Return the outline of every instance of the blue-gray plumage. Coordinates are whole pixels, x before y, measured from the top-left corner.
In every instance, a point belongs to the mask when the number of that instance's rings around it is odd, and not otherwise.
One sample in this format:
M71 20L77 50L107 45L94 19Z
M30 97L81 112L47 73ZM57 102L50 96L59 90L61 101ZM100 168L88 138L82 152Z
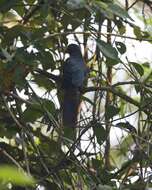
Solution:
M70 44L67 49L67 51L70 55L70 56L66 61L63 68L63 88L82 88L83 86L84 81L87 73L87 69L83 60L83 58L81 52L81 51L78 45L74 44Z
M63 67L63 86L64 92L63 111L63 125L69 127L75 127L77 122L78 108L79 110L80 100L80 94L81 96L80 90L83 86L85 78L86 78L87 70L87 69L83 60L83 58L79 46L75 44L70 44L67 48L67 54L68 52L70 56L69 57L66 61Z

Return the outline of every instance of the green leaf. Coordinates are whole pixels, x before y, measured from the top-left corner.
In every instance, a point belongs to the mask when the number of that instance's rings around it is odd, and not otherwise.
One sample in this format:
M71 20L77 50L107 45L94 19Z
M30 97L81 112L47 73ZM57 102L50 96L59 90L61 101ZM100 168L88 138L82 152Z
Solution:
M114 17L113 13L109 10L107 1L106 3L101 1L95 1L93 5L95 5L93 7L89 6L91 7L87 6L88 10L90 9L91 11L89 12L94 12L98 13L98 12L103 15L105 15L103 16L111 20L115 19L114 18Z
M48 112L51 113L52 115L56 115L56 109L54 103L51 100L48 100L48 99L42 99L42 102L44 107ZM42 108L39 108L42 109ZM40 106L40 107L42 107Z
M87 102L93 106L95 105L92 100L91 100L87 97L86 96L82 96L82 100Z
M110 3L108 7L113 14L118 16L124 19L129 19L133 21L133 20L129 15L127 11L119 6L119 5L111 3Z
M108 185L103 185L99 184L97 187L97 190L113 190L113 187L112 187Z
M92 162L93 168L95 168L97 170L102 169L102 167L103 161L101 160L92 158Z
M22 88L24 88L25 80L25 75L26 77L25 72L25 68L24 70L25 66L24 65L22 66L21 64L19 67L18 65L15 69L14 75L13 76L13 80L15 83L16 84Z
M35 74L34 77L34 79L36 83L39 87L42 87L46 89L47 90L52 91L50 90L54 89L55 85L52 81L45 77L39 74Z
M0 11L4 13L5 12L9 10L9 8L10 10L12 6L15 5L16 2L17 4L18 0L10 0L12 1L1 0L0 3Z
M105 10L108 8L108 4L101 1L95 1L96 5L97 5L101 8Z
M73 143L74 140L75 142L76 135L76 131L72 128L66 127L65 125L63 132L64 130L64 137L67 142L69 142Z
M24 112L24 116L23 114L25 120L29 122L34 122L39 118L44 116L44 113L48 112L47 113L48 117L49 115L49 113L55 116L56 112L55 106L53 102L51 100L43 99L40 98L40 100L42 104L36 103L34 101L33 105L28 105L28 106ZM51 120L51 117L50 118Z
M44 135L40 133L38 136L39 136L40 143L39 146L48 156L49 154L50 161L54 166L56 163L57 162L63 158L64 156L64 154L60 146L60 144L61 143L57 142L56 141L44 136ZM52 159L57 159L55 160Z
M107 66L113 66L119 63L120 61L119 59L119 61L114 59L108 58L107 58L105 63L106 63Z
M31 106L31 105L27 107L23 114L23 116L25 120L25 121L30 122L35 122L36 120L44 115L44 113L42 109L38 104L34 104L34 105Z
M105 115L107 119L113 118L115 116L119 113L120 110L121 109L112 105L108 105L106 110L106 114Z
M124 24L121 19L117 20L119 19L116 20L115 18L114 22L116 25L120 34L121 35L122 35L126 32L126 28Z
M136 128L133 126L128 122L121 122L117 124L116 123L116 127L118 127L122 129L122 128L127 129L131 132L135 132L136 134Z
M51 53L47 51L42 51L38 54L37 55L37 56L42 65L45 71L46 70L54 67L55 65L53 57Z
M105 129L100 123L97 123L93 125L93 130L95 135L97 139L98 144L101 145L102 145L104 141L105 141L107 137Z
M24 62L24 64L29 66L33 66L34 62L36 58L36 57L33 52L29 53L30 52L26 51L27 50L23 48L19 48L16 50L15 59L16 60L21 63L23 64Z
M118 61L119 60L118 56L118 52L117 51L112 45L101 40L97 40L97 44L99 48L103 54L103 55L107 57Z
M152 100L152 97L144 97L144 101L142 103L142 107L144 107L151 104Z
M32 176L28 176L27 174L13 166L5 165L1 165L0 168L0 180L1 180L8 183L9 182L16 185L25 186L25 185L34 186L32 185L36 182L35 181Z
M86 3L86 1L84 0L68 0L67 5L68 8L71 9L75 10L76 9L80 9L84 7Z
M122 54L124 54L126 51L126 45L124 43L116 41L115 43L118 51Z
M143 67L139 64L134 62L130 62L130 63L135 69L139 74L141 76L143 76L144 72L144 71Z
M137 26L134 26L133 30L134 28L134 34L135 34L137 38L142 39L142 35L141 28Z

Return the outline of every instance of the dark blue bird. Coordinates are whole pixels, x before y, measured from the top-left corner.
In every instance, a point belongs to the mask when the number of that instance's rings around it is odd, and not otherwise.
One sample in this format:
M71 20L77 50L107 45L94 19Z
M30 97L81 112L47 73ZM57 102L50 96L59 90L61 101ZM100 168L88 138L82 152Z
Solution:
M64 66L63 67L63 86L64 92L63 111L63 125L69 127L75 127L77 122L77 118L80 102L81 90L84 84L84 81L86 77L87 72L87 68L83 60L82 54L79 46L75 44L70 44L67 48L67 54L68 52L70 56L69 57L65 62Z
M64 89L71 88L77 88L81 89L83 86L84 81L87 73L87 69L85 63L84 63L81 51L78 45L74 44L70 44L67 48L67 54L68 52L70 56L66 61L63 67L63 87Z

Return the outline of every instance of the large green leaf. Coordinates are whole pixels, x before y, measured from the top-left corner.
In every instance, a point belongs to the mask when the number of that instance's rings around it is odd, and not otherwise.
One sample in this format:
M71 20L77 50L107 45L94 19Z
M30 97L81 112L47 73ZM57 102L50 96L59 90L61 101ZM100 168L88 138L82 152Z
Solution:
M35 74L37 75L34 75L34 79L36 84L40 87L46 88L45 89L50 91L54 89L55 87L55 85L52 81L45 77L39 74Z
M85 101L93 106L95 105L91 99L85 96L84 97L83 95L82 100Z
M142 32L140 27L136 26L134 26L133 30L134 28L134 34L135 34L137 38L142 39Z
M144 73L144 70L142 66L138 63L134 62L130 62L130 63L135 69L139 74L141 77Z
M124 19L129 19L133 21L133 20L129 15L127 11L118 5L116 4L110 3L108 7L108 8L113 14L118 16Z
M42 51L44 52L41 52L40 61L41 62L44 69L46 70L51 68L52 70L54 66L55 69L55 65L54 61L53 56L50 52L46 51Z
M102 145L105 140L106 140L107 136L105 128L99 123L95 123L94 125L93 123L93 130L95 135L97 139L98 144L101 145Z
M44 99L40 99L41 103L42 104L36 103L31 104L33 105L27 105L27 107L24 112L23 115L24 119L29 122L34 122L39 118L43 117L45 114L43 113L46 113L49 118L49 114L48 116L49 113L53 115L55 115L56 111L54 103L50 100Z
M107 119L111 119L112 118L118 114L120 110L121 109L112 105L108 105L106 109L106 114L105 114Z
M27 107L23 114L23 116L25 120L25 121L30 122L34 122L39 118L43 116L44 114L42 109L39 108L41 107L37 104L30 106Z
M97 40L97 44L99 48L105 57L107 57L118 61L119 59L117 50L110 44L105 42L102 40Z
M27 185L30 186L34 185L35 181L33 177L31 176L29 176L25 173L16 168L17 167L6 165L1 165L0 168L0 182L1 180L8 183L9 183L9 182L16 185L25 186Z

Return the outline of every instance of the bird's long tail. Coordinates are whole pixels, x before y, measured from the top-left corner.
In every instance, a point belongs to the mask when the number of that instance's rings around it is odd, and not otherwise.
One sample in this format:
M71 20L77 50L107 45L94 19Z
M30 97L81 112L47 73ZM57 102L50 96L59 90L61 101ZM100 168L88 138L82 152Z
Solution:
M67 90L65 89L64 93L63 110L63 126L73 128L75 128L77 124L77 119L79 110L80 102L80 93L78 89L73 89Z

